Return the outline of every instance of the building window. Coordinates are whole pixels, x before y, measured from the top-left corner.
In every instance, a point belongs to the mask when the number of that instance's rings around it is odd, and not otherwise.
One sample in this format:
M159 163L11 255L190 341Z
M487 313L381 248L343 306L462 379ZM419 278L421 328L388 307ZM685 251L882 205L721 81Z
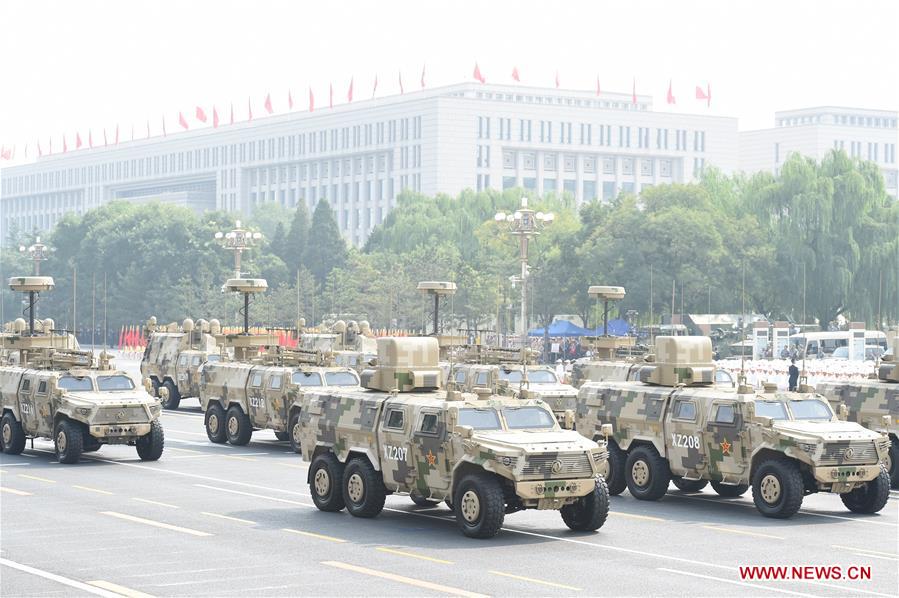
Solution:
M515 176L503 176L503 189L510 189L515 187Z
M603 158L603 174L615 174L615 158Z
M557 183L556 179L544 179L544 183L543 185L544 189L544 193L554 193L557 188Z
M557 154L548 153L544 155L544 163L543 167L545 171L553 171L553 172L557 170Z
M627 175L633 175L634 171L634 160L631 158L624 158L622 161L622 174Z
M522 152L523 169L528 170L536 170L536 155L532 152Z
M585 201L593 201L597 199L596 192L596 182L591 180L585 180L583 182L582 199Z
M650 159L643 159L640 164L641 170L641 176L653 176L653 161Z

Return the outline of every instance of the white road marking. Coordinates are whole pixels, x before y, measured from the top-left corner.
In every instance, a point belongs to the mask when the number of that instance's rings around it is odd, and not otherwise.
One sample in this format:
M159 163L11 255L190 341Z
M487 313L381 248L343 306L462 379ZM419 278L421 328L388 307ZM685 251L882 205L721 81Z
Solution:
M765 585L749 583L726 578L722 578L666 568L658 568L659 571L709 580L752 588L758 590L762 590L806 597L814 597L815 595L803 593Z
M233 517L215 513L207 512L201 512L201 514L208 516L241 523L251 524L255 525L256 522L244 519Z
M7 467L24 466L28 466L31 464L26 462L22 462L20 463L4 463L0 464L0 468Z
M331 536L300 530L289 528L282 528L282 531L313 538L318 539L325 540L337 543L346 543L347 540Z
M843 549L858 552L872 553L893 558L899 558L899 555L891 553L872 550L864 548L846 546L842 545L831 545L832 548Z
M15 489L3 486L0 486L0 491L20 496L32 496L33 493Z
M152 598L151 595L106 581L102 580L97 580L93 581L88 581L87 584L113 592L118 595L130 598Z
M572 586L538 579L517 575L499 571L490 570L489 573L496 575L543 585L565 589L575 591L582 591L582 588Z
M455 564L451 561L432 557L400 550L381 546L383 547L376 547L376 550L387 553L433 562L443 564Z
M179 532L200 537L205 537L212 536L213 534L192 529L173 525L153 520L133 516L116 512L108 511L102 511L99 513L106 515L133 522Z
M78 485L74 485L71 487L78 489L95 493L107 495L112 495L115 493L105 490L86 486Z
M81 582L39 569L3 558L0 558L0 565L6 566L27 573L34 575L68 586L90 594L101 596L108 598L119 598L119 595Z
M479 594L456 588L413 578L398 575L378 570L371 569L337 561L323 561L322 564L325 565L397 582L428 590L452 595L463 596L470 598L481 598L486 595Z
M53 483L53 484L57 483L56 480L45 478L39 476L35 476L27 474L18 474L20 477L43 482L48 483Z
M171 504L157 501L138 497L132 497L132 500L164 507L169 508L175 509L179 509L180 507L176 505Z
M195 484L195 486L227 493L235 494L268 500L272 501L301 506L315 508L315 504L306 503L262 495L223 488L201 484Z
M723 532L759 537L782 540L784 540L784 537L762 533L742 530L718 526L706 525L701 526L705 529Z

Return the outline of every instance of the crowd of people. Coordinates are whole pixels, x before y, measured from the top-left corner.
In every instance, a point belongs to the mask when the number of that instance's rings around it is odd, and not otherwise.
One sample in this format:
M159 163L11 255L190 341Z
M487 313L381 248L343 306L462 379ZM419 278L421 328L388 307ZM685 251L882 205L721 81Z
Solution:
M776 383L779 389L786 390L791 388L790 370L791 366L796 368L800 381L803 375L811 386L824 381L843 381L864 380L876 374L874 361L828 360L796 360L789 358L755 360L747 359L742 367L749 385L758 386L765 382ZM718 367L731 373L735 378L741 372L741 360L737 357L718 361Z

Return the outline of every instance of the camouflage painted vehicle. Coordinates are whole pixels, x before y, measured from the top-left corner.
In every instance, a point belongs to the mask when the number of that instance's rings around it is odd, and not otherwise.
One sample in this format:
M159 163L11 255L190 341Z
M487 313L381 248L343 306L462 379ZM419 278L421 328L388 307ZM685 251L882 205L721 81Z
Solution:
M807 387L798 393L778 392L772 384L760 392L742 385L736 389L715 389L709 337L658 337L656 361L648 363L640 371L640 382L588 382L579 389L576 428L587 437L599 435L599 426L611 423L615 433L609 441L609 486L612 494L619 494L626 487L636 499L657 500L665 494L671 481L683 492L697 492L710 482L717 494L730 497L742 495L751 487L755 506L765 517L788 518L800 508L804 494L822 491L838 493L846 507L855 512L874 513L885 507L891 483L883 463L890 445L886 437L857 424L838 420L825 399Z
M363 372L362 385L368 390L346 391L307 391L302 399L300 434L304 458L312 463L307 478L314 503L322 511L339 511L345 508L356 517L374 517L382 511L387 493L408 493L418 506L432 506L443 500L453 509L457 523L467 537L492 538L502 526L505 514L524 509L559 509L565 524L576 530L596 530L605 523L609 506L608 491L603 476L607 454L604 441L600 445L561 428L545 403L537 399L515 399L486 392L479 394L440 389L441 372L438 367L438 342L434 337L378 338L378 366Z
M878 380L855 382L829 382L821 383L816 386L816 391L825 396L837 412L845 415L846 420L858 423L867 428L887 435L891 442L886 464L891 478L892 487L899 488L899 338L893 340L892 355L885 356L878 369Z
M152 395L160 398L165 409L177 409L183 398L199 397L199 368L203 363L220 359L220 350L214 335L220 333L220 323L214 319L209 322L201 320L195 323L190 319L185 319L180 327L174 323L164 326L157 326L155 317L151 317L145 327L148 340L141 362L140 370L144 385ZM159 392L164 388L166 392Z
M576 388L580 388L585 382L613 382L638 381L640 371L647 363L643 357L624 360L609 361L581 358L573 363L572 374L572 385ZM736 382L732 374L724 369L715 369L714 385L719 388L736 388Z
M203 411L207 435L213 443L229 442L234 445L247 445L254 430L272 429L279 440L289 440L292 448L299 453L299 414L302 395L306 389L359 389L359 376L349 368L331 366L326 356L319 351L291 350L279 347L268 352L262 363L208 362L200 370L200 400Z

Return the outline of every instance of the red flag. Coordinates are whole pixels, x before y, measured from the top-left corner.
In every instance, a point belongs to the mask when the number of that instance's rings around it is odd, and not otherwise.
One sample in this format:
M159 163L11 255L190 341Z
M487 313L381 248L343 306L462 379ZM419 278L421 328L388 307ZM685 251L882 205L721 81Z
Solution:
M82 145L82 141L80 137L80 133L76 132L76 149L80 149Z
M272 114L273 110L271 100L270 93L268 93L265 100L264 107L268 114Z
M425 70L426 66L424 65L423 65L420 83L421 84L421 88L425 88L426 84L425 83Z
M252 112L251 101L249 97L248 98L248 121L252 121L253 115L252 117Z
M116 128L115 141L115 145L118 145L119 141L119 125L117 125Z
M329 82L329 107L333 109L333 84Z
M197 120L201 122L206 123L207 121L207 117L204 110L199 106L197 106L196 109L195 115Z
M165 120L165 116L163 115L161 120L162 124L162 128L163 136L165 137L167 136Z
M373 87L372 98L376 97L375 96L378 84L378 78L376 74L374 81Z
M230 106L230 124L232 125L234 124L234 120L233 101Z
M218 116L216 107L214 105L213 110L213 126L214 128L218 128L219 124L219 116Z
M710 90L710 84L708 84L708 92L704 91L700 86L696 86L695 91L695 96L697 100L707 100L707 106L709 106L711 97Z
M0 159L7 160L11 160L11 150L6 148L5 146L0 146Z
M512 75L512 79L517 82L520 82L520 75L517 66L513 67Z
M637 103L637 99L635 82L635 78L633 79L632 96L632 103L635 104Z
M348 102L352 102L353 98L353 90L354 80L351 76L351 80L348 91L347 100Z
M404 92L403 84L402 79L402 75L400 70L398 77L400 92L402 95Z
M290 90L289 89L288 96L288 102L289 110L292 110L294 105L293 103L292 94Z
M555 87L558 88L560 87L560 80L558 70L557 70L555 74Z
M667 103L670 104L676 104L676 102L675 98L673 94L672 82L673 81L669 80L669 86L667 94Z
M63 153L66 153L67 151L67 143L65 137L65 135L63 135Z
M91 129L90 131L89 129L89 148L93 148L92 133Z
M599 96L600 96L601 92L600 80L598 76L597 75L596 82L596 95Z
M483 84L486 80L485 78L480 71L478 63L476 62L474 69L473 76L473 78L477 80Z
M179 112L179 123L185 130L189 130L189 126L182 112Z
M310 86L309 91L309 112L313 112L314 110L314 95L312 90Z

